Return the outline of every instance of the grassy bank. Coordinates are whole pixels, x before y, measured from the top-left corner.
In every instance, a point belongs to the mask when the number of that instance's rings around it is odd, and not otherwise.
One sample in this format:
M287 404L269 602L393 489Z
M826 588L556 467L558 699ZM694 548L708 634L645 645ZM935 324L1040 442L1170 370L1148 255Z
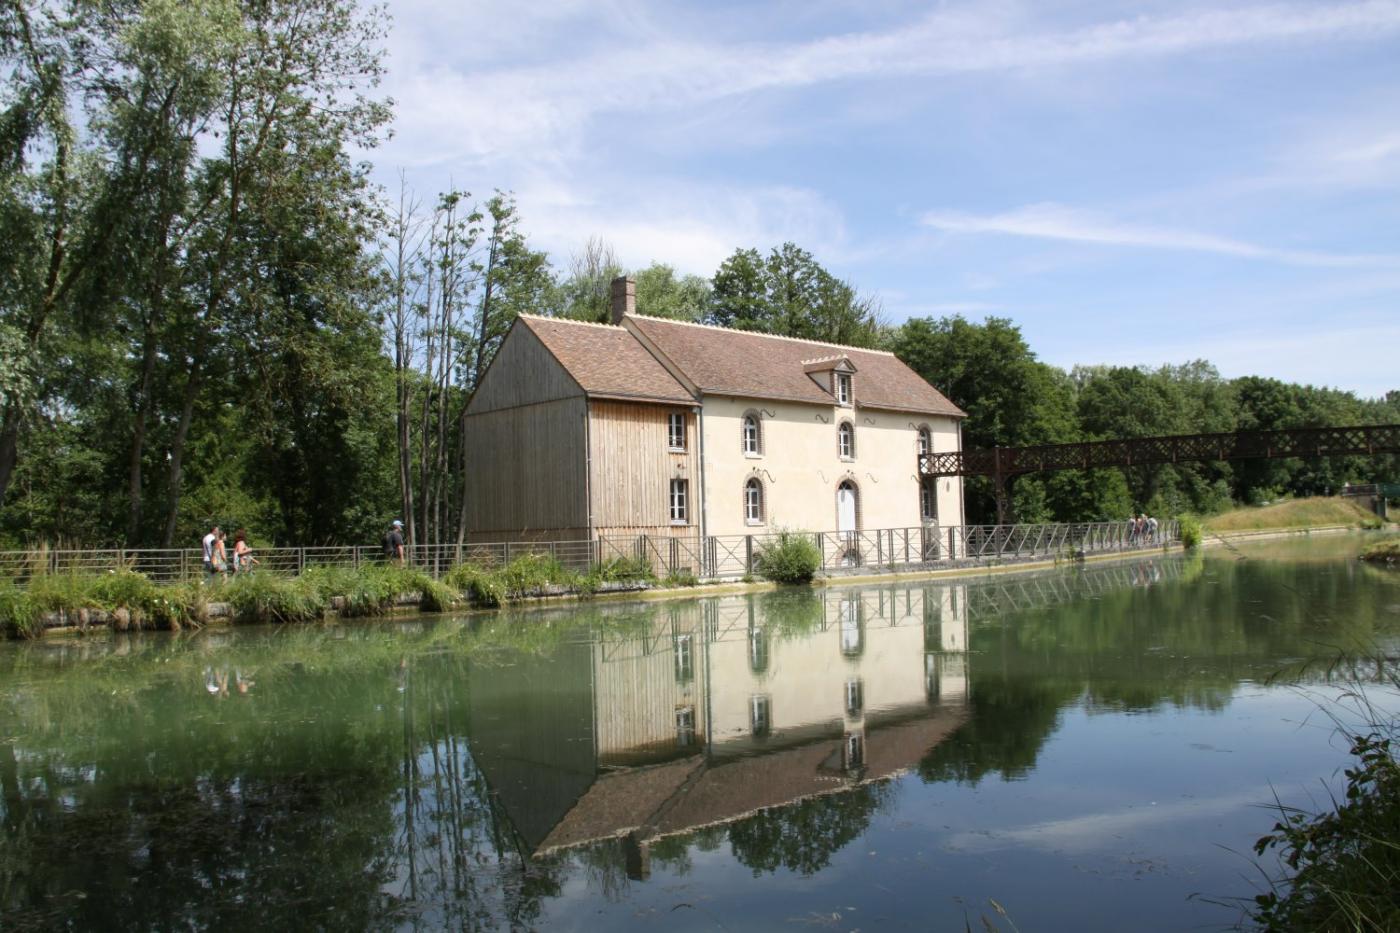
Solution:
M1400 537L1391 537L1368 545L1360 555L1360 559L1381 563L1391 563L1400 562Z
M1353 500L1331 497L1313 497L1286 501L1266 506L1240 508L1206 518L1203 523L1207 531L1216 532L1274 529L1297 529L1341 525L1372 528L1381 526L1379 518Z
M296 577L259 572L207 583L158 584L134 570L103 574L45 574L32 577L25 588L0 578L0 634L13 638L37 638L50 626L108 625L120 631L147 628L175 630L207 624L213 605L226 606L234 622L287 623L319 621L332 612L345 617L383 616L411 599L423 611L443 611L462 605L490 608L530 597L558 593L590 595L610 586L644 584L695 585L694 577L656 579L649 565L640 560L616 559L596 565L583 573L569 570L548 556L523 555L505 565L462 564L438 580L419 570L385 565L313 568Z

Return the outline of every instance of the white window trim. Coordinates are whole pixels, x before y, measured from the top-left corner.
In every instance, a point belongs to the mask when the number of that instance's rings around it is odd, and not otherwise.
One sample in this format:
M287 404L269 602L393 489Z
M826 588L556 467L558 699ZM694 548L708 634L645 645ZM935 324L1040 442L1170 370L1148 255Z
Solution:
M848 406L852 405L853 387L853 381L850 373L836 371L834 375L835 384L833 393L839 405Z
M670 524L676 526L690 525L689 516L690 515L688 481L684 479L672 479L668 488L668 513L670 517ZM678 502L680 506L679 511L677 507ZM681 515L677 517L678 510ZM677 490L681 492L677 496Z
M762 457L764 448L763 439L763 429L759 416L753 412L746 412L741 421L741 446L742 452L746 458L757 459ZM750 420L752 420L754 431L754 449L750 450L748 444L749 439L748 428Z
M844 461L855 461L857 452L856 433L854 423L844 420L838 423L838 457ZM849 435L849 453L845 449L846 445L843 440Z
M684 412L669 412L667 420L667 434L668 450L674 452L686 452L686 442L687 426ZM675 419L680 419L680 445L676 446L674 442L675 435L672 429Z
M766 491L761 480L756 477L751 477L745 481L743 488L743 502L744 518L746 526L761 526L766 524ZM749 494L751 486L756 488L758 493L756 518L750 515L750 508Z

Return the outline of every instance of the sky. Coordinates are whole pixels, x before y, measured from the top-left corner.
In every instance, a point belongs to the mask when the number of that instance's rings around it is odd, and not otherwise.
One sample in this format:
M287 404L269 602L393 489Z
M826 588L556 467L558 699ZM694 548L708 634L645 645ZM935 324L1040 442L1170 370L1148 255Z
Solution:
M630 269L661 262L707 278L733 250L795 241L832 272L879 299L888 322L949 315L1010 318L1040 358L1055 365L1160 365L1206 358L1228 377L1256 374L1379 396L1400 382L1400 0L1245 2L1059 0L909 3L897 0L670 3L626 0L391 0L387 92L397 102L393 137L372 154L377 181L397 192L400 175L425 199L451 186L487 197L495 188L515 192L526 234L562 270L591 236L607 241Z

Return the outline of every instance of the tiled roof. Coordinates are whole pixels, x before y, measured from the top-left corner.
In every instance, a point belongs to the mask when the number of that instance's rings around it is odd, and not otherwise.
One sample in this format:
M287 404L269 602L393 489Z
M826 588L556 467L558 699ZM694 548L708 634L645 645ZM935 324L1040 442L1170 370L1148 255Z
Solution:
M521 324L532 331L589 396L634 399L689 404L696 400L625 328L615 326L520 314Z
M891 353L641 316L629 316L623 320L661 351L703 393L832 404L832 395L804 371L813 358L848 358L859 372L852 385L856 406L961 417L964 413Z

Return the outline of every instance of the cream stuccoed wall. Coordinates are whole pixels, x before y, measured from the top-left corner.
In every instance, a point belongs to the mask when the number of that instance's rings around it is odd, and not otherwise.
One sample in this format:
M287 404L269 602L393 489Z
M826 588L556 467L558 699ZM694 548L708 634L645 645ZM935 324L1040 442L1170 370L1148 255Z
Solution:
M959 443L957 419L859 407L859 376L854 379L857 407L827 406L707 395L702 405L706 534L723 536L767 533L782 528L832 532L837 529L836 489L845 478L854 481L858 489L860 530L918 527L921 523L917 469L917 427L928 424L935 452L957 451ZM962 486L959 477L937 479L938 524L947 526L963 523ZM765 520L757 526L746 523L742 489L752 475L764 484ZM742 445L742 418L751 411L759 414L762 428L761 456L745 456ZM856 454L853 460L843 460L838 453L838 424L848 418L855 426Z

